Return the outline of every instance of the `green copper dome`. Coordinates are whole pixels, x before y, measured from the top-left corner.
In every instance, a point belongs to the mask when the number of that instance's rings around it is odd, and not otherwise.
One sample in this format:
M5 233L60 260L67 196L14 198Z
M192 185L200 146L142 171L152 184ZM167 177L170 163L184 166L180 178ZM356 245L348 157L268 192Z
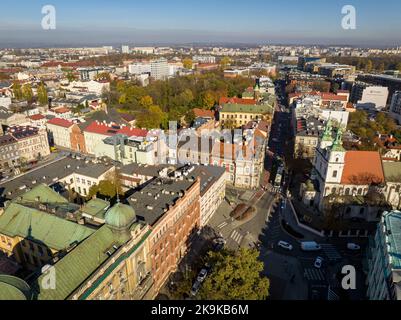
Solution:
M114 228L119 229L124 229L129 227L134 223L136 219L136 215L134 209L130 206L119 203L117 203L117 204L107 211L106 215L105 216L105 220L106 224Z

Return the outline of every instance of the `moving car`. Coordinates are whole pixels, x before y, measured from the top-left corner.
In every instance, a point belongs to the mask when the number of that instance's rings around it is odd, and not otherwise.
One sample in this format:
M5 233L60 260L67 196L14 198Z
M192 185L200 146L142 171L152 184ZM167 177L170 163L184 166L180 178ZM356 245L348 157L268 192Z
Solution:
M314 267L318 269L320 269L322 266L324 259L321 257L317 257L314 263Z
M197 281L201 283L204 282L204 281L206 278L208 274L208 271L206 269L202 269L198 275L197 280Z
M360 246L354 243L348 243L347 245L347 249L355 251L359 251L361 248Z
M290 244L284 241L279 241L278 244L278 246L286 250L291 251L293 250L293 246Z
M301 249L304 251L319 251L321 250L321 246L315 242L313 241L309 241L311 242L301 242Z

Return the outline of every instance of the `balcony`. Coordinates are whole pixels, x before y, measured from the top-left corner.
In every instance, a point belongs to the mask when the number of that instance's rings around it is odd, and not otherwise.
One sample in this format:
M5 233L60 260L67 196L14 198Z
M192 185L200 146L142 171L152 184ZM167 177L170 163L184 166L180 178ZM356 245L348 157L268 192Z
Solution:
M131 295L131 299L134 300L142 300L147 293L149 291L153 284L153 279L151 273L149 272L146 276L137 286L134 290Z

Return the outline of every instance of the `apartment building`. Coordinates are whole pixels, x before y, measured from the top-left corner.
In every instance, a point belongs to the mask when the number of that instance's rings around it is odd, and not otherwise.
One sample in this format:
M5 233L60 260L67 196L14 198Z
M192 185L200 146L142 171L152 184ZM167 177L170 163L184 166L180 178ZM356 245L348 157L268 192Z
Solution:
M271 121L273 111L273 107L267 104L263 105L255 105L233 104L224 104L219 112L219 117L222 125L225 126L229 125L233 125L237 128L247 124L248 122L262 120L267 121Z
M15 127L10 127L7 131L7 133L16 139L18 147L20 157L21 161L25 161L27 162L34 161L40 158L46 157L50 154L50 150L49 146L48 137L46 129L27 126L17 126Z
M168 77L170 72L169 69L169 65L166 59L162 58L162 59L152 61L151 64L151 77L156 80L166 80Z
M0 136L0 170L13 169L21 164L20 163L20 157L17 140L12 136L10 135L4 135Z
M393 94L390 106L390 116L395 119L398 123L401 123L401 91L397 91Z
M72 149L71 142L71 131L74 123L65 119L59 118L53 118L47 122L46 126L49 133L50 139L55 146L64 147L62 148Z
M186 254L191 236L200 228L200 179L193 176L189 173L171 177L167 175L167 170L161 176L131 196L128 201L137 214L138 220L146 223L150 225L152 231L149 237L150 255L155 292L158 292L168 278L170 274L176 270L179 263Z

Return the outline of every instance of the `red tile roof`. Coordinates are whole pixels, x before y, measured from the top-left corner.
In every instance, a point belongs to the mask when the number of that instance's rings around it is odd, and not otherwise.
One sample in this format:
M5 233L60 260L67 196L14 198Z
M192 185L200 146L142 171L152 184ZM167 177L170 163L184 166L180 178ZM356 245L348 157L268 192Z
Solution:
M130 137L134 136L141 137L146 137L148 133L148 131L143 129L133 128L126 126L122 127L116 124L107 124L94 121L88 126L87 126L84 132L94 133L108 136L112 136L118 134L123 134Z
M46 123L67 128L71 127L73 124L73 123L67 120L58 118L53 118Z
M66 113L72 111L68 108L64 107L61 107L54 110L55 113L60 113L58 114L62 113Z
M211 110L207 110L196 108L194 108L193 111L196 117L202 117L209 118L207 117L214 118L215 116L215 112Z
M258 102L254 99L245 99L234 97L233 98L221 97L219 103L220 105L227 104L235 104L252 105L256 105L257 103Z
M46 117L40 114L36 114L34 115L33 115L29 117L30 119L35 121L44 119Z
M345 158L345 164L342 176L341 184L361 185L376 184L384 182L384 174L383 170L381 157L378 152L370 151L347 151Z

